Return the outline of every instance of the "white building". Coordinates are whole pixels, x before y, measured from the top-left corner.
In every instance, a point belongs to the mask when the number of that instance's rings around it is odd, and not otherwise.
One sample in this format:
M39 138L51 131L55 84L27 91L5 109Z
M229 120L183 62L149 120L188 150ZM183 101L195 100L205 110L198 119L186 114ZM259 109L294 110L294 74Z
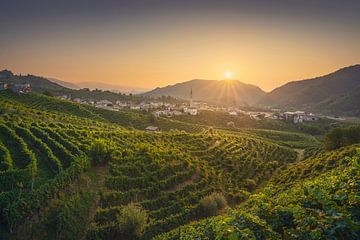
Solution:
M148 128L147 126L145 130L148 131L155 132L160 131L159 127L153 126L148 126Z
M293 123L300 123L304 122L305 118L305 116L306 116L304 111L296 111L294 112L286 112L284 113L284 117L286 121L293 121Z
M197 115L198 114L198 110L195 108L193 107L191 107L187 109L187 112L191 115Z

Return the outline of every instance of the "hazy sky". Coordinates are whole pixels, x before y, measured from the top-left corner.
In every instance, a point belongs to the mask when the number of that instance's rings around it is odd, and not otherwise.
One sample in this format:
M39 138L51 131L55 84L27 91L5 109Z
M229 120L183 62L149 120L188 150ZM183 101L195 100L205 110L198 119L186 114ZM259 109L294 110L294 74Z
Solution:
M235 1L217 0L158 0L106 1L92 0L76 1L2 0L0 7L0 68L7 68L17 73L27 73L56 78L71 82L96 81L113 84L151 88L197 78L208 79L223 79L225 71L231 71L234 79L257 85L266 90L270 90L286 82L325 74L345 66L360 63L360 0L328 0L262 0Z

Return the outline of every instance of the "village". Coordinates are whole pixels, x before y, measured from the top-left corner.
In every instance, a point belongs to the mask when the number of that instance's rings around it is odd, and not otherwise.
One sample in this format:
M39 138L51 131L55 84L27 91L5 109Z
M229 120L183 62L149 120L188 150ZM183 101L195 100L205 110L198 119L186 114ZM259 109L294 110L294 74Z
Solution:
M201 114L202 111L211 111L222 112L231 116L236 117L239 115L248 115L252 120L259 121L266 119L270 119L291 122L295 124L313 121L317 121L324 116L319 116L312 113L307 113L304 111L283 111L280 109L271 109L267 111L245 111L240 108L242 107L228 107L213 105L203 102L197 102L193 101L193 92L191 88L190 93L190 100L182 102L178 104L168 103L151 99L137 103L130 101L116 101L115 103L108 100L92 101L88 101L83 99L77 98L72 99L70 96L65 95L59 97L60 99L73 101L77 103L92 105L96 107L113 111L119 111L125 109L150 112L157 117L173 117L185 115L195 116Z
M322 116L317 115L312 113L308 113L304 111L283 111L280 109L270 109L267 111L245 111L240 108L242 107L226 107L213 105L203 102L197 102L193 101L193 92L191 88L190 93L190 100L181 102L177 104L160 101L156 99L151 99L137 103L130 101L119 101L113 102L105 99L98 101L89 100L77 98L72 98L71 96L67 95L58 96L59 99L72 101L81 104L91 105L95 107L114 111L118 111L126 109L130 110L151 112L155 117L174 117L182 115L186 115L195 116L199 114L203 111L212 111L221 112L236 117L239 115L248 115L252 120L259 121L266 119L270 119L291 122L295 124L313 121L318 121ZM27 94L32 92L30 84L18 84L10 85L6 83L0 83L0 91L10 89L15 93L22 94Z

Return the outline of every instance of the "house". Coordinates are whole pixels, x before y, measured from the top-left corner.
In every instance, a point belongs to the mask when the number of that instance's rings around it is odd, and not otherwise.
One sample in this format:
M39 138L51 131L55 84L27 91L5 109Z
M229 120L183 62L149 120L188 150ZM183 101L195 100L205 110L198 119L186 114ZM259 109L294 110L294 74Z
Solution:
M307 115L306 115L304 120L307 121L318 121L319 119L320 118L316 116L312 113L311 113Z
M24 94L31 93L32 90L30 84L14 84L11 89L15 93Z
M105 100L101 100L97 102L97 105L110 106L113 104L111 101Z
M148 131L152 132L156 132L160 131L159 127L153 126L148 126L148 128L147 126L145 130Z
M198 112L197 108L191 107L187 109L187 111L190 115L194 115L193 116L198 114Z
M293 112L286 112L283 114L286 121L291 121L296 124L296 123L300 123L304 122L305 118L305 112L301 111L297 111Z
M0 91L5 90L9 88L9 85L6 83L0 83Z
M229 115L233 116L237 116L239 114L235 111L231 111L230 110Z

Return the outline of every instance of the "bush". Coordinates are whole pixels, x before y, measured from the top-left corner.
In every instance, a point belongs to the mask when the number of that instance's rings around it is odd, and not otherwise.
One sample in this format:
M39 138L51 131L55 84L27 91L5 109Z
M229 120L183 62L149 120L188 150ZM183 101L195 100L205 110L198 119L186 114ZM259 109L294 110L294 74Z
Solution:
M255 180L251 179L245 179L245 185L247 189L249 192L253 192L256 188L257 185Z
M97 165L98 164L103 164L111 160L114 149L112 142L106 142L105 140L101 139L97 139L91 144L90 148L90 152L89 154L93 164Z
M132 239L137 238L142 236L146 227L147 224L148 216L147 212L138 205L133 203L128 204L128 205L121 209L120 214L118 218L119 226L121 233L129 239Z
M227 206L227 202L225 197L224 197L222 193L213 193L209 195L204 197L200 200L200 205L202 212L204 215L205 216L213 216L218 214L220 210L226 207Z

